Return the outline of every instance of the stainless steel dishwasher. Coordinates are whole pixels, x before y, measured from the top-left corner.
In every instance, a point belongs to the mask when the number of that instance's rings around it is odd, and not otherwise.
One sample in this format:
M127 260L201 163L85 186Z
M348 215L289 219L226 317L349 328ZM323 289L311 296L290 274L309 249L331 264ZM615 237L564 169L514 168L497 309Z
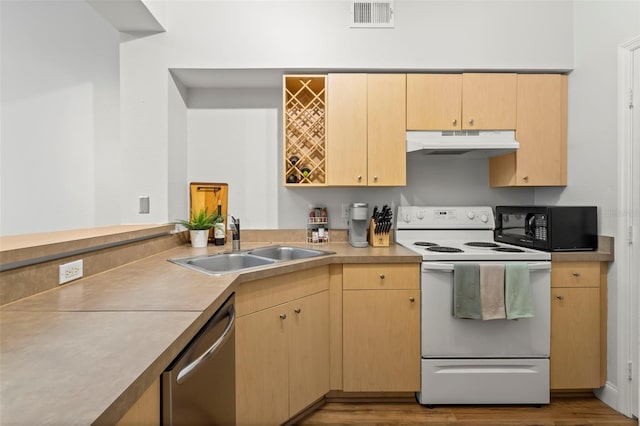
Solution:
M234 296L232 294L162 375L162 425L235 425L235 321Z

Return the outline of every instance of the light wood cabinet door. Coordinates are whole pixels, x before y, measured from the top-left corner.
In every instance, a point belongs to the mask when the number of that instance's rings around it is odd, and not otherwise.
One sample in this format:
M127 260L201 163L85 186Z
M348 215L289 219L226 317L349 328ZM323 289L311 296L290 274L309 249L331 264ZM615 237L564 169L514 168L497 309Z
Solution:
M494 187L507 186L566 186L567 182L567 77L562 75L540 74L519 74L517 78L517 111L516 140L521 144L517 152L495 157L490 159L490 185Z
M407 130L516 130L516 111L517 81L515 73L467 73L463 74L407 74Z
M406 125L406 130L461 130L462 78L462 74L407 74L407 105L406 112L407 116Z
M329 367L330 357L329 322L329 266L321 266L315 268L267 278L241 284L236 293L236 400L236 419L238 425L253 424L269 425L283 423L328 392L330 376Z
M420 387L420 290L344 290L343 295L343 391L418 391Z
M600 386L600 343L600 288L586 287L584 288L552 288L551 295L551 341L550 364L550 385L552 389L567 389L596 388Z
M406 151L405 140L406 118L406 76L402 74L330 74L328 78L328 111L327 170L329 186L406 186Z
M280 305L237 318L236 319L236 420L239 425L261 424L266 425L283 424L289 417L289 385L288 362L288 341L285 326L285 319L280 315L287 315L286 305Z
M516 117L517 75L512 73L464 73L462 77L462 129L477 130L483 129L492 130L516 130Z
M118 422L116 426L158 425L160 424L160 397L160 380L158 377L144 393L125 414Z
M338 186L367 186L367 74L328 74L328 142L327 150L328 164L327 169L329 185Z
M288 315L285 321L289 337L289 415L293 416L330 391L329 356L330 352L329 339L329 299L328 290L323 292L301 298L288 304Z
M406 186L406 74L368 74L368 87L367 105L368 113L368 162L367 173L369 186Z

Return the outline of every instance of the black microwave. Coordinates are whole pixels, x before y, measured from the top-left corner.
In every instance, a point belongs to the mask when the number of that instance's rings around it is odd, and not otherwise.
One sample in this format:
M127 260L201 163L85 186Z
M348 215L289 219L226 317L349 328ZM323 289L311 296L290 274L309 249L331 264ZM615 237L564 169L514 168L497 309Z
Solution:
M497 206L494 236L495 241L545 251L590 251L597 250L597 207L593 206Z

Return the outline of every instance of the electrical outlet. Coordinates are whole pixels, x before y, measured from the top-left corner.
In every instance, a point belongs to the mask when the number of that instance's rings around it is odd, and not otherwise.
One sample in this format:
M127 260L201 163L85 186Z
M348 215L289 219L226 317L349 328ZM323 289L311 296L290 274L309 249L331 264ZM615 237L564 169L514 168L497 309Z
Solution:
M150 201L149 196L140 196L138 197L139 201L139 214L149 214L150 212Z
M341 214L342 218L348 218L349 216L349 204L341 204Z
M81 259L76 261L70 262L59 266L59 284L63 284L68 282L83 277L83 260Z

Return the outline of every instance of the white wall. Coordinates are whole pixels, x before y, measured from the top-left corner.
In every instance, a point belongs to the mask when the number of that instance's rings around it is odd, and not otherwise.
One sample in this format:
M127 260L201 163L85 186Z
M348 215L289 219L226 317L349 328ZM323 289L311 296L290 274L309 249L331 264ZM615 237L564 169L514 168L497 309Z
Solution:
M623 241L624 236L617 235L618 225L621 215L618 209L618 190L620 186L618 168L618 46L640 34L640 2L579 1L574 4L575 70L569 77L568 156L568 184L566 188L540 188L535 191L536 204L548 204L573 205L582 204L598 206L599 234L614 236L618 245ZM617 302L619 285L631 285L627 283L618 283L618 266L614 261L610 266L608 274L608 306L607 331L609 355L607 359L608 382L615 393L617 368L616 350L618 342Z
M174 159L166 156L168 143L166 134L167 108L166 80L168 68L337 69L541 69L545 70L568 69L573 67L572 6L567 2L539 2L535 1L497 2L397 1L396 29L350 29L347 24L347 3L342 1L210 1L182 1L167 3L168 32L141 38L128 38L121 46L121 80L124 159L128 185L121 190L122 215L130 222L167 220L167 209L154 209L148 217L140 218L132 205L142 191L152 193L152 205L181 203L180 199L167 199L166 189L167 171L158 165ZM277 185L278 196L268 208L279 211L279 228L298 227L304 220L304 211L311 202L331 202L330 215L337 218L339 204L355 200L358 195L343 189L321 190L310 193L285 189ZM470 194L493 194L474 179L475 187L447 187L438 192L442 185L425 190L431 200L439 200L438 194L461 193L459 204L465 204L465 189ZM372 202L401 200L397 190L367 190ZM144 151L154 158L151 162L129 162L128 158L140 158ZM520 197L532 201L532 190L524 189ZM500 195L489 195L487 203Z
M278 228L277 190L279 185L278 164L279 160L278 151L279 142L278 133L278 106L282 94L276 90L255 89L250 91L239 89L205 90L190 91L188 120L189 132L188 154L189 182L221 182L229 184L228 201L228 213L241 220L241 229L261 229ZM238 99L243 99L244 107L237 105Z
M1 1L1 10L1 133L1 204L0 234L7 235L87 227L121 222L118 193L120 140L119 129L119 34L83 2L31 1Z
M164 45L171 50L172 66L199 68L381 68L482 69L504 68L569 69L573 68L572 45L572 3L565 1L453 1L395 0L395 29L349 29L349 2L341 0L272 1L195 1L183 0L168 2L169 26Z
M168 221L179 219L186 219L189 215L189 194L185 193L184 186L188 180L188 150L184 148L188 145L188 124L186 100L188 89L182 85L180 81L176 81L172 76L168 81L168 157L172 160L168 161L168 198L174 201L168 205ZM152 207L155 212L155 206Z

